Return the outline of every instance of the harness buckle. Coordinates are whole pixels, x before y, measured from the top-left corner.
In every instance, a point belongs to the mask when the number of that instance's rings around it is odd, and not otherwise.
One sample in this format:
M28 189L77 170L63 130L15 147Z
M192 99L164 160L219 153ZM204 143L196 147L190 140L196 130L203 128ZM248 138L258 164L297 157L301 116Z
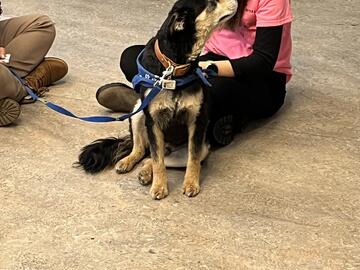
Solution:
M171 80L163 79L161 83L162 88L164 89L171 90L175 90L176 88L176 80Z

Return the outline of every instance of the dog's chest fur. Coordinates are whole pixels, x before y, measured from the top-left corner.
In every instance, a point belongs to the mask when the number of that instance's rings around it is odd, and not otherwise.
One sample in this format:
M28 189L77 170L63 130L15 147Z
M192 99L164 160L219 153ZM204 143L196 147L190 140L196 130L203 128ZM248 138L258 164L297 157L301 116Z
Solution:
M194 82L194 84L185 89L173 91L171 90L164 90L158 94L158 96L153 100L149 106L149 112L154 120L156 121L164 132L165 137L165 141L176 144L183 143L187 138L187 125L195 120L203 103L204 96L200 84Z

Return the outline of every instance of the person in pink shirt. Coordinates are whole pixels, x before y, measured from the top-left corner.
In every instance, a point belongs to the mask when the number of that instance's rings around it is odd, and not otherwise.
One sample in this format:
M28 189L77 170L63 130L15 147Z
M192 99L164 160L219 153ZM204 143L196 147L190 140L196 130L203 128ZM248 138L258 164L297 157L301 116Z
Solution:
M291 79L292 71L290 60L292 51L291 30L292 14L289 0L238 0L239 5L237 14L232 20L228 22L227 27L219 29L214 32L206 44L200 64L203 68L214 68L218 73L218 77L211 80L213 87L209 89L214 104L210 105L214 109L210 118L209 137L218 144L225 145L232 141L234 133L242 128L245 122L250 120L269 117L274 115L284 103L286 91L286 83Z
M208 78L212 86L206 89L210 96L210 122L207 136L212 144L221 146L229 144L233 139L235 133L241 130L248 121L273 116L283 105L286 93L286 83L291 79L292 71L290 62L291 54L291 26L292 16L290 4L290 0L238 0L238 7L237 14L225 25L216 30L207 42L199 63L200 67L212 69L217 72L219 76ZM127 85L120 83L113 83L102 86L97 92L96 96L99 103L105 107L117 111L130 111L138 97L134 91L130 91ZM137 73L136 58L145 46L139 45L128 47L122 54L120 64L123 73L130 82Z

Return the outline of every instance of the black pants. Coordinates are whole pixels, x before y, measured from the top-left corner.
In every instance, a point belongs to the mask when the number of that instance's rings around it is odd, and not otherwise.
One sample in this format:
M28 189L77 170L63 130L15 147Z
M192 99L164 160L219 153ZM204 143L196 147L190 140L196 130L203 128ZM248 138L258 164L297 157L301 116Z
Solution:
M239 131L245 123L249 120L259 119L269 117L275 114L280 108L283 105L286 93L286 75L281 73L271 72L271 73L251 78L236 78L218 77L210 78L209 81L213 86L206 89L210 97L210 122L208 136L211 139L212 130L216 122L225 116L231 115L235 118L233 124L235 130ZM120 66L123 73L130 82L137 72L136 58L145 46L142 45L137 45L127 48L122 54L120 60ZM201 57L200 60L204 61L209 60L225 60L225 57L210 53Z

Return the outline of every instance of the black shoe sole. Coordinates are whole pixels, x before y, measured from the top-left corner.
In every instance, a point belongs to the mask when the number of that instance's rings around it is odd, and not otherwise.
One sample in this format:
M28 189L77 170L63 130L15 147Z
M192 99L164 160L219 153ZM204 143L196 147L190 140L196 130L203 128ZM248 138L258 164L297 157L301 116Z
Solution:
M213 140L214 138L216 144L223 146L230 144L233 141L234 137L234 118L231 114L227 116L223 117L216 121L213 127L212 134L213 132Z
M0 100L0 127L9 125L19 118L20 112L21 112L19 103L14 100L7 98Z

